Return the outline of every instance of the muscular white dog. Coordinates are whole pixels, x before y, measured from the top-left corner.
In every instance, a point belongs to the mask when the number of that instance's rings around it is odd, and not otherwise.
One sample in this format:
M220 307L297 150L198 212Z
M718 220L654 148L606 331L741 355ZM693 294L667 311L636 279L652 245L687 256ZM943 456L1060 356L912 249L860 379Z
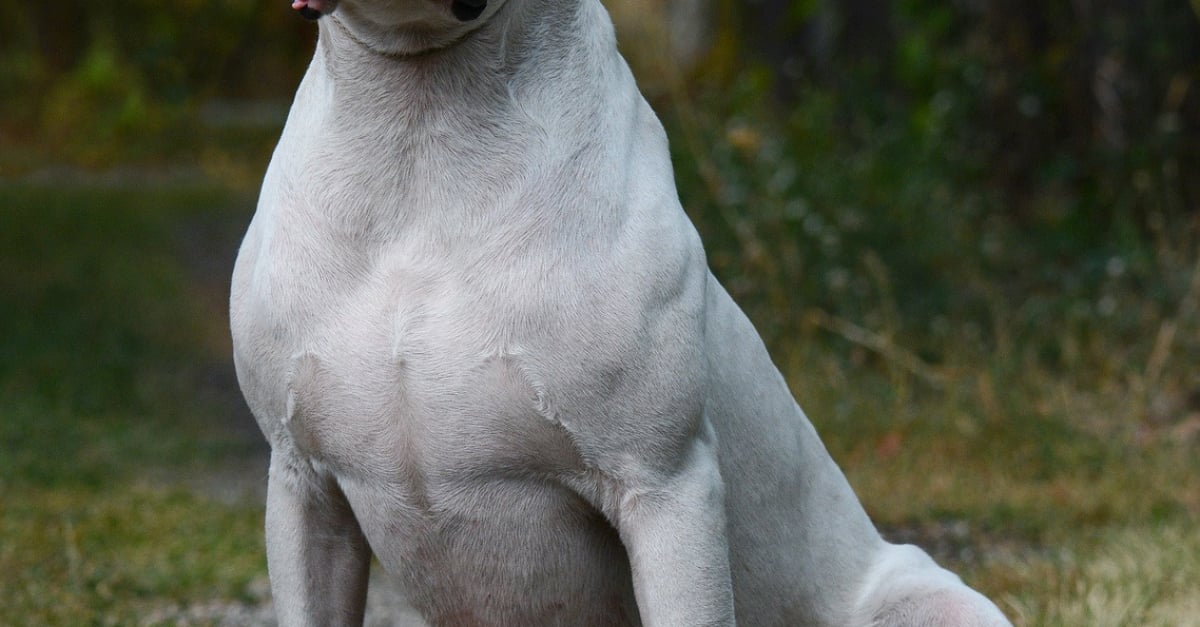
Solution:
M319 20L319 43L270 167L235 269L231 314L239 381L272 450L267 503L267 550L275 606L283 626L361 623L371 555L404 584L411 602L430 624L439 626L818 625L1007 626L998 609L916 548L883 542L785 385L748 320L708 271L702 245L677 200L664 133L618 53L610 21L598 0L299 0L292 6Z

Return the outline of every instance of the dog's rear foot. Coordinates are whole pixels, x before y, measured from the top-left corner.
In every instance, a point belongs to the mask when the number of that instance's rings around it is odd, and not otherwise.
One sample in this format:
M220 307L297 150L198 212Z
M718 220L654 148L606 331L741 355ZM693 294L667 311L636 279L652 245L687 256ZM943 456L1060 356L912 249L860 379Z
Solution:
M960 589L948 589L902 598L891 603L877 612L867 624L871 627L1012 627L1008 621L991 602L964 586Z
M888 545L865 580L857 612L851 624L864 627L1011 627L1011 624L990 600L961 582L957 576L939 567L926 553L912 545Z

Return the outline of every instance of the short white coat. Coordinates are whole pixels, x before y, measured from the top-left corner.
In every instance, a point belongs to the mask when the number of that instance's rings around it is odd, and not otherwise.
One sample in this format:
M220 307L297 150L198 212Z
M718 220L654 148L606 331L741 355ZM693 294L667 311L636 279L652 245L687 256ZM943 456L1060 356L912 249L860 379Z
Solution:
M308 0L325 10L318 45L271 163L234 272L231 315L239 382L272 449L267 508L267 549L275 605L282 625L361 624L370 555L400 580L415 608L434 626L629 625L943 625L993 627L1009 624L994 606L916 549L884 543L792 396L750 323L709 272L699 238L678 203L664 132L618 53L610 20L598 0L493 0L478 19L464 23L451 16L451 0Z

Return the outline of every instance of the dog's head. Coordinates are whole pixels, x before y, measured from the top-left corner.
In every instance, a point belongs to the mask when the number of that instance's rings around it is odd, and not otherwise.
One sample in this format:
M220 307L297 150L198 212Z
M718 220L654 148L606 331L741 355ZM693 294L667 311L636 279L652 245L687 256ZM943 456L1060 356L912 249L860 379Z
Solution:
M507 0L293 0L292 7L307 19L314 20L336 13L340 20L370 45L386 52L409 53L439 47L454 41L483 24Z

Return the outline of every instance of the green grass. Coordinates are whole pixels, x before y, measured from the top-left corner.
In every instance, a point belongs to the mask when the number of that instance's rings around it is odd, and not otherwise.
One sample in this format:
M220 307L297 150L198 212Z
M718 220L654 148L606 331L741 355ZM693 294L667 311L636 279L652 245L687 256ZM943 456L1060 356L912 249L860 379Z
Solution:
M1131 625L1154 627L1183 627L1200 625L1200 539L1200 531L1195 524L1177 522L1169 524L1106 528L1086 531L1048 557L1015 561L990 567L991 578L1010 580L1011 591L999 597L1016 623L1027 625L1084 625L1100 627L1121 627Z
M251 585L266 567L261 542L261 516L257 508L220 505L178 489L144 487L116 479L105 487L0 487L0 498L6 504L0 512L0 533L6 539L0 551L0 581L4 581L0 599L0 621L7 625L138 624L141 618L170 604L195 604L218 598L252 602Z
M221 285L224 277L209 277L193 256L246 218L249 199L204 185L79 184L66 181L51 185L2 185L0 191L0 335L0 554L0 625L134 624L163 604L246 598L250 584L265 573L259 502L221 501L180 487L185 477L210 475L255 454L257 446L218 412L229 411L203 384L204 372L228 367Z
M1125 439L1088 430L1091 422L1132 421L1133 404L1122 393L1074 389L1044 373L1017 373L996 381L990 372L962 374L945 381L940 389L920 389L924 384L870 370L854 371L825 349L811 349L784 361L794 390L873 518L891 538L924 545L941 561L1000 604L1018 625L1200 625L1195 599L1200 598L1200 551L1200 465L1194 437L1163 433Z

